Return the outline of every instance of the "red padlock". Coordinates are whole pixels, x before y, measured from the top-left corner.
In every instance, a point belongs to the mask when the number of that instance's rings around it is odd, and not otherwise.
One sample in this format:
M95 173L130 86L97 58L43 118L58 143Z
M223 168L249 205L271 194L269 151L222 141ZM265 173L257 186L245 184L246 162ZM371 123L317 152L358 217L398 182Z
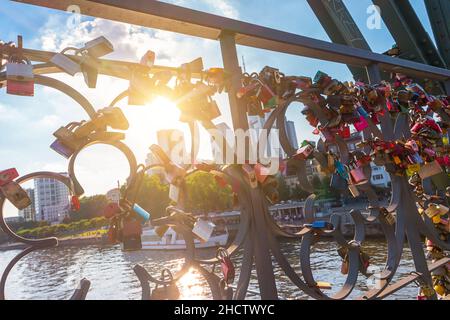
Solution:
M34 96L34 82L25 82L12 80L8 80L7 85L7 92L8 94L24 96Z
M350 132L350 128L348 126L344 126L342 127L338 130L337 134L344 139L350 138L351 133Z
M264 182L270 174L269 173L270 169L266 167L259 163L258 163L256 164L255 164L254 168L256 176L257 179L259 183L264 183Z
M7 169L0 172L0 186L3 186L17 178L19 175L16 169L14 168L9 168L11 169Z
M75 195L71 197L71 210L74 211L79 211L80 209L80 201L78 196Z
M229 285L233 283L235 278L235 268L233 263L229 256L227 251L223 248L219 248L218 250L217 257L220 262L223 276L223 281L224 279L225 283Z
M254 82L246 86L239 89L236 95L238 96L236 97L240 99L246 96L256 89L260 84L256 82Z
M121 212L121 210L118 204L114 202L111 203L110 203L104 208L103 212L103 216L108 219L113 217L117 214Z

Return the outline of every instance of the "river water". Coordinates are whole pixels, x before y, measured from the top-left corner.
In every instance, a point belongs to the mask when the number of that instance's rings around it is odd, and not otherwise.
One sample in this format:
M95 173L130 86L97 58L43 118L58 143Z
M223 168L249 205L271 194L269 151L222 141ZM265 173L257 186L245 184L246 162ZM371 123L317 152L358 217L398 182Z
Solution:
M110 247L89 246L85 247L66 247L47 249L34 252L25 257L13 268L6 284L6 299L68 299L83 277L91 281L91 286L86 299L141 299L141 290L139 282L133 271L133 267L137 264L144 266L153 276L159 276L161 268L166 267L174 271L178 270L183 263L183 252L176 251L168 252L147 251L131 252L122 252L118 246ZM311 261L316 281L330 282L334 287L326 293L337 292L346 279L340 272L341 259L336 252L336 244L331 242L320 242L315 245ZM181 294L180 299L210 299L211 295L205 281L196 271L192 271L181 279L179 286ZM282 299L307 299L308 297L292 284L280 268L274 263L278 291ZM383 268L387 251L385 242L367 241L363 248L371 257L371 266ZM282 250L295 270L300 274L299 256L300 246L298 242L282 241ZM410 252L406 247L402 261L394 281L414 270ZM416 299L417 287L412 284L389 297L392 299ZM371 285L372 280L360 275L357 286L349 298L357 297ZM2 273L8 263L19 251L13 250L0 253L0 269ZM258 291L257 275L253 275L248 289ZM213 257L216 250L200 250L200 257ZM234 259L237 269L236 283L242 256L242 251ZM248 294L247 299L258 299L257 294Z

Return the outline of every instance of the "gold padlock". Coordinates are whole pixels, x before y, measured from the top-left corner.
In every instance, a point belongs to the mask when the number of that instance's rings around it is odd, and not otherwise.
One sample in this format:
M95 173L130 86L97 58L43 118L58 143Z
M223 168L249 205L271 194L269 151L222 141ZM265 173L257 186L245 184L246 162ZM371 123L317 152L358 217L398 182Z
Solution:
M426 213L428 217L432 219L434 217L438 215L440 217L441 215L445 215L449 210L449 208L443 205L439 205L434 203L430 203L425 211L425 215Z
M247 164L243 164L242 167L242 169L245 175L245 177L251 188L257 188L258 184L258 180L257 180L255 171L251 165Z
M17 209L22 210L26 208L31 205L31 200L28 194L27 193L17 182L12 181L0 187L0 189L4 195L6 199L8 199Z

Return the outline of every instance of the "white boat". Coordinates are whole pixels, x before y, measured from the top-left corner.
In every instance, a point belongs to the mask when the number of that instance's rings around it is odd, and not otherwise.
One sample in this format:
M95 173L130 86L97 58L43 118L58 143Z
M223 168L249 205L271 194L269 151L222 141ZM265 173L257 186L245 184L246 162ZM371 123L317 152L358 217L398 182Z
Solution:
M163 236L164 237L159 237L156 233L154 229L144 229L141 236L142 250L182 250L186 249L186 245L185 241L181 235L171 228L169 228ZM197 239L194 239L195 247L198 249L212 248L217 247L221 247L225 246L228 240L229 233L226 229L225 232L219 233L215 231L207 242L203 242Z

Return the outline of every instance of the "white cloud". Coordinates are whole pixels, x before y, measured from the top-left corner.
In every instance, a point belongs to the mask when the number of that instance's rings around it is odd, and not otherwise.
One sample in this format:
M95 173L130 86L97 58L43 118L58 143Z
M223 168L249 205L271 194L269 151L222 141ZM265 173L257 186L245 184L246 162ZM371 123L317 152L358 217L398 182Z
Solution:
M104 35L114 46L114 52L105 58L137 62L148 49L156 52L156 63L160 65L176 66L202 56L206 67L222 66L219 42L181 35L160 30L153 30L133 25L96 18L83 18L80 23L68 30L66 22L68 15L49 15L48 21L37 33L37 38L33 41L34 47L57 52L69 46L81 47L85 42ZM22 126L27 128L26 133L41 141L46 141L42 145L45 149L39 148L39 154L30 155L29 161L16 159L18 167L25 172L45 170L54 171L66 171L67 161L52 154L43 154L54 152L47 147L47 140L58 127L72 121L88 118L72 101L53 89L46 88L38 91L33 102L39 105L39 112L35 111L25 114L5 105L0 105L0 120L20 119ZM115 185L118 178L122 183L127 173L127 165L117 157L117 153L93 147L86 158L82 156L77 166L81 181L86 190L87 195L106 191ZM74 77L64 74L50 75L68 84L87 97L96 109L105 108L115 96L128 87L127 81L100 75L96 89L89 89L84 82L83 76L79 74ZM138 146L130 141L130 145L136 153L137 161L143 162L148 151L148 146L157 141L151 141L147 129L145 136L141 132L141 139L135 138L137 133L130 130L130 138L140 142ZM214 1L210 0L200 1L217 14L237 18L239 13L225 0ZM2 151L10 150L11 154L18 154L19 147L3 145ZM137 113L140 107L124 107L126 114ZM224 119L230 123L228 107L223 105ZM220 96L218 103L225 104L227 100ZM147 128L151 122L141 121ZM148 117L150 113L145 111L141 114ZM179 5L183 5L183 1L178 0ZM117 177L110 173L119 173Z
M230 1L226 0L201 0L194 2L190 0L162 0L165 2L171 3L176 5L190 7L194 9L201 10L206 10L212 13L230 18L237 19L239 18L239 12L236 8L231 5ZM206 6L206 8L202 7Z
M217 12L218 10L218 14L222 15L229 18L238 19L239 15L238 10L233 7L227 0L202 0Z

